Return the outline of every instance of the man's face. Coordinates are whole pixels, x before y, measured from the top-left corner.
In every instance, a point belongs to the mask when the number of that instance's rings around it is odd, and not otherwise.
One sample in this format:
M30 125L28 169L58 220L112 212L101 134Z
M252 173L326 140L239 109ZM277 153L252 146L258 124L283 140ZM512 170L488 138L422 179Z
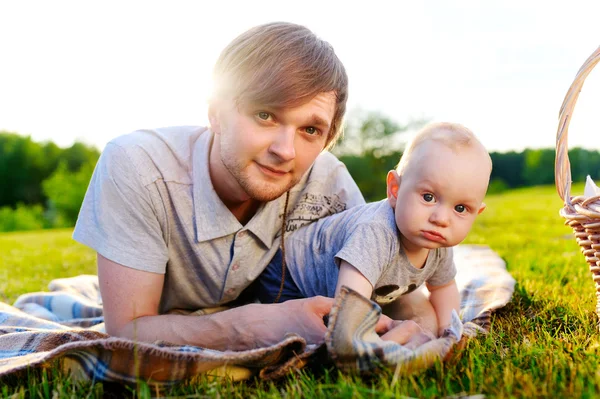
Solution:
M401 234L401 241L406 251L415 253L424 249L432 249L457 245L466 237L476 217L484 209L483 201L487 188L490 171L489 161L483 151L473 148L462 148L455 151L440 143L431 141L420 145L414 152L409 165L400 179L397 175L388 177L388 185L398 182L396 199L394 201L396 223Z
M324 147L328 137L335 110L335 95L331 92L318 94L310 101L294 108L274 109L254 104L236 105L232 100L218 101L212 105L209 114L212 129L215 134L215 142L211 151L211 177L216 190L224 201L244 201L251 199L263 202L276 199L296 184L312 164Z

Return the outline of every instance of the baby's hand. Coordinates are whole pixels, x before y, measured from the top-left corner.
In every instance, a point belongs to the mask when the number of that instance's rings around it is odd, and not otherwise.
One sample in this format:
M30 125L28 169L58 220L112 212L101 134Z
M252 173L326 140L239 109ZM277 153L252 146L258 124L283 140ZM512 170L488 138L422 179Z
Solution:
M411 320L406 320L402 321L393 321L393 327L380 337L384 340L390 340L400 344L410 349L414 349L428 341L435 338L433 335L422 328L415 322Z

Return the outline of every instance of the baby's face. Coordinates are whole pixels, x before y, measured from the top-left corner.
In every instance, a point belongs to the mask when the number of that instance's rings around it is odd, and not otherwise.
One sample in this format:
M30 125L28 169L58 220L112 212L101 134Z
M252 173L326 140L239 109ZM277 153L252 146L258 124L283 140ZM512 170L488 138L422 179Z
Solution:
M454 150L441 143L431 141L420 145L415 151L408 166L400 179L395 210L396 223L401 233L401 240L406 251L455 246L463 241L470 230L476 217L484 208L483 201L488 185L491 168L487 154L483 148L471 147Z

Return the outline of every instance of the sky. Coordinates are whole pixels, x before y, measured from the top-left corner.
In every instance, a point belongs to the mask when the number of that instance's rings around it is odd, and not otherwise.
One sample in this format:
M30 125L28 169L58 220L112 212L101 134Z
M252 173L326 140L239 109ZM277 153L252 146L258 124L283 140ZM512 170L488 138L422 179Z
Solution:
M363 1L187 1L18 1L0 0L0 129L30 136L37 141L51 140L65 148L77 140L102 148L110 139L137 129L176 125L204 125L213 65L223 47L239 34L253 26L272 21L287 21L303 24L332 44L345 66L350 80L349 114L375 110L401 124L413 119L459 122L473 130L490 152L554 147L560 104L579 67L600 44L600 2L584 1ZM586 79L569 131L569 145L600 149L597 106L600 102L600 67Z

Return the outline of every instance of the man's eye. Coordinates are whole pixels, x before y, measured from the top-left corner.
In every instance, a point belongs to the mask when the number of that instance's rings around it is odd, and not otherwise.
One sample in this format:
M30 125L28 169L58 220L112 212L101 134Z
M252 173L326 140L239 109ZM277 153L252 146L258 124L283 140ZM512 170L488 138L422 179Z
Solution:
M427 202L432 202L436 199L435 198L432 193L427 193L422 195L423 199Z
M313 135L318 133L317 129L314 127L307 127L305 130L307 134Z
M270 118L270 114L267 112L260 112L256 115L262 120L268 120Z
M459 213L464 213L466 211L466 207L463 205L458 205L453 209Z

